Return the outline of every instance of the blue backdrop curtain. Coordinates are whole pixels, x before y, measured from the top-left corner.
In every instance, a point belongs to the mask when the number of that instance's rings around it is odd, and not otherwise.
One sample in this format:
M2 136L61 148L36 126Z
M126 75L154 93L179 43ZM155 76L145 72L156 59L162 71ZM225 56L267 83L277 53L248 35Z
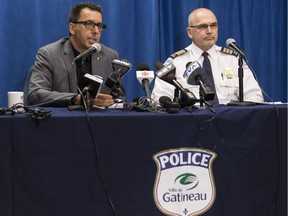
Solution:
M141 63L147 63L155 71L154 63L159 60L163 62L170 54L187 46L191 43L186 34L187 20L188 15L194 8L205 7L214 11L220 24L218 45L225 46L225 41L232 36L245 51L251 65L255 70L260 84L266 93L275 101L287 102L287 0L192 0L99 0L94 2L102 5L104 13L104 18L103 22L107 24L108 28L102 35L101 42L118 51L120 59L128 59L133 65L132 70L126 75L124 79L128 100L144 95L142 88L135 76L136 67ZM7 107L7 91L22 90L24 77L29 67L33 64L36 52L41 46L55 41L62 37L68 37L68 18L71 6L78 1L68 0L1 0L0 5L0 42L1 46L0 53L0 107Z

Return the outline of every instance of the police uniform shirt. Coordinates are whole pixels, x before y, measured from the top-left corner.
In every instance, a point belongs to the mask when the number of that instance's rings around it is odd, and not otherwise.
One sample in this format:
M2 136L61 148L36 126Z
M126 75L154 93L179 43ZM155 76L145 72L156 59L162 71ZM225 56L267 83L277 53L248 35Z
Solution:
M208 50L209 58L211 64L215 87L219 102L219 104L226 104L233 100L239 100L239 89L238 66L238 59L231 50L227 49L221 52L221 47L215 45ZM183 75L186 69L186 63L196 61L202 65L204 58L202 55L203 51L193 43L191 45L169 57L164 64L167 64L171 62L176 66L176 76L177 80L183 87L188 89L193 92L199 99L199 85L189 85ZM243 79L244 101L263 102L263 96L260 88L248 66L244 63L243 67L244 75ZM174 97L174 86L156 77L151 99L158 101L161 96L169 96L172 100Z

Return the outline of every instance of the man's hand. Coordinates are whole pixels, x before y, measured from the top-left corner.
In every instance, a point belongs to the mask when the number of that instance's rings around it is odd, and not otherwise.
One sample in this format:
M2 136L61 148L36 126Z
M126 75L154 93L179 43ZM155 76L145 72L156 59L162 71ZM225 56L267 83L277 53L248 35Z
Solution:
M91 100L91 104L97 106L102 107L106 107L112 104L113 102L113 97L111 95L99 93L96 97L95 99Z

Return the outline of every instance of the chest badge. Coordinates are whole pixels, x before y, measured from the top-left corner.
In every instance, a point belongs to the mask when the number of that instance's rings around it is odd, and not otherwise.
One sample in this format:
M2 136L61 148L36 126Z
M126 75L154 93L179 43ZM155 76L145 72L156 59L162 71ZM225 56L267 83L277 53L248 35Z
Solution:
M226 78L227 79L233 79L234 74L232 68L228 68L224 69L224 75Z

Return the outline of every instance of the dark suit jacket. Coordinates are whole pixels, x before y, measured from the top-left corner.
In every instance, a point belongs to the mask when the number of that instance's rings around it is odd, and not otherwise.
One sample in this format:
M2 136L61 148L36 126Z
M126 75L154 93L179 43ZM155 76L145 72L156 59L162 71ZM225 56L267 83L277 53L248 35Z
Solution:
M71 43L69 38L63 38L58 41L40 48L36 56L35 63L31 76L28 93L28 104L40 104L44 103L43 106L67 106L71 105L71 98L77 94L77 79L76 64L72 64L73 59L75 58ZM103 84L107 78L113 71L111 61L118 58L118 55L116 51L101 44L101 51L96 53L92 54L91 58L92 74L103 77ZM110 88L103 86L100 93L112 94ZM121 93L122 98L125 98L125 92L122 84Z

